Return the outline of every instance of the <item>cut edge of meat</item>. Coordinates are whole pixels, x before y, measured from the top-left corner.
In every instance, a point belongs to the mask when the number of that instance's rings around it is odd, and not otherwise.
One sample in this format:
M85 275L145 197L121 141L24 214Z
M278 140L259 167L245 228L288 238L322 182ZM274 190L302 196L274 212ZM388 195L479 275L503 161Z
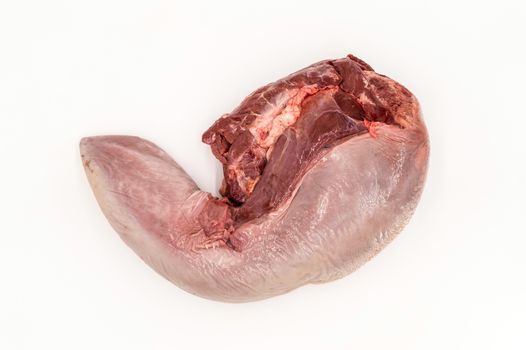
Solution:
M211 146L215 155L224 165L225 176L220 192L225 197L221 199L213 198L214 205L229 210L217 210L208 223L203 223L203 230L210 231L205 225L211 224L217 232L217 223L225 223L224 232L219 232L209 235L222 240L233 249L239 249L238 245L230 238L239 226L256 219L260 216L276 210L290 202L302 181L289 180L291 188L280 194L283 198L266 203L264 209L258 210L251 216L244 207L258 186L269 186L260 182L268 163L274 155L274 148L280 137L290 128L294 128L303 115L303 104L321 93L331 93L334 99L336 93L343 94L362 111L347 116L357 121L359 129L366 130L372 138L378 138L378 131L382 126L387 125L403 129L409 127L418 122L419 105L415 97L403 86L389 78L375 72L369 65L353 55L349 55L345 58L325 61L310 66L257 90L246 98L233 112L244 111L250 114L223 115L203 136L203 141ZM322 84L318 82L292 88L280 85L285 81L298 78L301 73L308 71L311 76L316 68L323 66L326 71L328 65L338 75L337 84ZM299 173L303 174L309 169L338 142L338 138L332 140L317 151L320 154L310 157ZM266 105L258 105L265 113L259 113L244 104L258 102L259 95L264 96L269 88L272 96L277 96L279 103L274 104L265 97ZM339 137L347 140L362 133L356 130ZM213 129L220 125L225 130ZM291 168L291 173L300 170ZM341 110L345 109L343 105L338 105ZM286 103L282 100L286 96Z

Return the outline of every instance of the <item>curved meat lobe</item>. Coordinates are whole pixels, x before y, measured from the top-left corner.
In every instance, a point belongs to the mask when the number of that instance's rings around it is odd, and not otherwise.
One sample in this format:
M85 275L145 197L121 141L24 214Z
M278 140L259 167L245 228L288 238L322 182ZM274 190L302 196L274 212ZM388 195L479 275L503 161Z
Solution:
M322 61L258 89L244 100L232 113L224 115L204 133L203 140L223 165L224 179L220 192L223 197L217 198L200 190L191 179L165 152L146 140L129 136L104 136L85 138L81 141L81 153L86 173L101 208L114 228L136 253L158 272L185 290L207 298L234 302L256 300L284 293L304 284L329 281L347 275L380 251L405 225L414 211L424 184L429 150L427 133L421 117L417 100L406 88L373 70L368 64L350 55L342 59Z

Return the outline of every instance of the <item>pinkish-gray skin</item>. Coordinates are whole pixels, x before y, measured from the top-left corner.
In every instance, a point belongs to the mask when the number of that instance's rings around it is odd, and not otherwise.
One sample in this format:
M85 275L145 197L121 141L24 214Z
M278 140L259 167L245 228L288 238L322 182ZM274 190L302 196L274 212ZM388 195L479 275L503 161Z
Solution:
M354 271L377 253L399 233L413 214L424 185L429 151L428 137L417 100L406 88L385 76L375 73L370 66L350 54L343 59L320 62L257 90L230 114L222 117L203 136L225 168L225 180L221 192L225 198L216 198L198 188L194 182L170 156L151 142L132 136L102 136L83 138L80 145L82 159L89 182L106 217L125 242L153 269L186 291L210 299L232 302L246 302L275 296L309 283L322 283L340 278ZM307 117L330 132L315 140L305 137L305 131L318 132L320 127L309 130ZM291 152L290 140L299 140ZM287 156L302 158L296 162L287 160ZM318 116L327 114L331 116L319 122ZM338 118L338 125L329 124Z

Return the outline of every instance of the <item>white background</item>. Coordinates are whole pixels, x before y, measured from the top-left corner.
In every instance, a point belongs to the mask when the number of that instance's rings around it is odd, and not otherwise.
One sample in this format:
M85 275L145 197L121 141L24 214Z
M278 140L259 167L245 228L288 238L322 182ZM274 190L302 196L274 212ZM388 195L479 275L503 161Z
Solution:
M425 349L526 349L526 231L524 225L526 204L525 7L519 1L434 3L419 1L214 1L36 1L0 1L0 229L0 349ZM402 234L377 257L349 277L329 284L305 287L286 295L250 304L224 304L189 295L152 272L114 233L100 211L85 178L78 152L78 140L83 136L102 134L133 134L148 138L167 150L207 191L216 191L217 164L208 147L200 142L201 133L221 114L229 111L255 88L321 59L342 57L349 52L359 56L376 69L408 86L420 100L429 130L432 147L428 180L418 211Z

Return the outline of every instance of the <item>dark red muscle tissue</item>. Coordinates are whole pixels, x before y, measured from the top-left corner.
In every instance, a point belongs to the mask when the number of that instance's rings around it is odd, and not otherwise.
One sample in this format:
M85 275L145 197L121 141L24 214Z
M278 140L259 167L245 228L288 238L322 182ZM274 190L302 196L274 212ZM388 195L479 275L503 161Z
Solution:
M224 180L218 198L202 191L171 157L151 142L133 136L100 136L81 139L81 153L90 184L105 215L126 243L147 263L166 278L187 291L208 298L227 301L250 301L281 294L308 283L326 282L349 274L382 249L405 225L414 211L422 190L426 172L429 146L427 134L416 98L404 87L390 78L377 73L366 63L351 54L344 58L319 62L256 90L230 113L221 117L204 133L203 138L224 168Z

